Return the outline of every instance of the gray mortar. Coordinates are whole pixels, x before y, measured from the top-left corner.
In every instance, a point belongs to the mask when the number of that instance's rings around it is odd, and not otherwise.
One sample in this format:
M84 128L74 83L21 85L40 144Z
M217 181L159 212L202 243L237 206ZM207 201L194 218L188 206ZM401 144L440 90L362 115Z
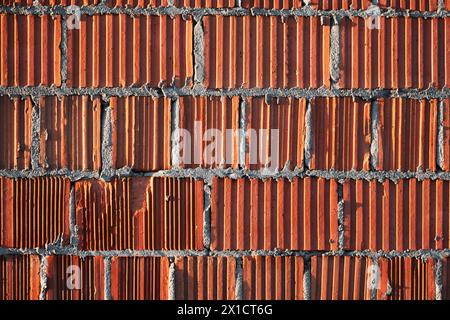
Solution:
M193 34L194 39L193 40L193 44L194 66L194 84L202 84L204 80L205 74L204 50L204 36L202 22L200 18L195 24Z
M376 287L370 290L370 300L377 300L377 296L378 290ZM379 268L378 259L376 258L370 258L371 264L373 266L375 266ZM377 279L380 281L381 281L381 279Z
M211 249L210 248L211 240L211 190L212 186L206 182L205 181L204 188L204 202L203 223L203 240L204 248L207 250Z
M348 171L324 170L299 170L301 169L289 170L286 168L280 171L250 170L226 168L203 168L199 167L194 169L174 168L169 170L165 170L150 172L134 172L128 167L117 169L110 169L106 178L109 179L115 177L162 177L185 178L192 178L206 181L207 183L211 184L214 177L235 179L244 178L265 180L268 179L286 179L290 181L296 178L323 178L327 180L335 180L339 182L344 182L347 180L364 180L368 181L375 180L382 182L387 180L395 182L406 179L417 179L418 181L429 180L437 180L450 181L450 172L415 171L415 172L408 171L404 172L398 171L358 171L354 170ZM57 176L66 178L72 181L77 181L83 179L105 179L105 176L100 176L97 171L71 171L66 169L45 171L43 168L38 170L0 170L0 176L11 178L28 178Z
M272 9L256 8L248 9L240 7L228 8L189 8L185 7L181 8L172 6L147 8L137 7L108 7L103 3L92 6L81 6L80 9L81 14L89 15L106 14L126 14L133 17L143 15L166 15L173 17L180 15L185 16L190 15L196 18L207 15L238 16L278 16L282 17L299 16L334 16L338 18L351 17L355 17L366 18L370 16L370 12L362 9L336 10L316 10L310 6L306 6L296 9ZM35 15L51 14L52 15L64 15L66 12L65 7L59 5L55 6L44 6L40 5L24 6L20 5L10 6L0 5L0 13L5 13L26 15L30 14ZM390 17L408 16L415 18L443 18L449 16L449 12L441 5L438 11L425 12L406 10L395 10L391 8L381 8L381 16Z
M239 122L239 160L240 168L244 168L246 167L245 160L246 162L247 144L247 139L246 135L248 122L247 115L248 102L247 99L241 97L240 99Z
M47 260L46 256L41 256L40 259L40 289L39 300L44 300L46 299L47 285Z
M344 211L344 207L345 203L343 195L343 185L339 183L336 191L338 195L338 246L339 250L343 250L345 246L345 239L344 234L345 230Z
M311 101L307 101L307 109L305 115L305 132L304 153L304 167L307 171L310 167L310 165L313 149L313 131L312 110L312 105Z
M339 80L340 74L340 30L338 18L334 18L331 28L330 37L330 77L331 83L333 88L337 88L337 84Z
M78 246L78 228L76 224L76 218L75 197L75 186L73 182L71 182L70 196L69 201L69 208L70 230L70 245L76 247Z
M109 105L102 103L101 122L101 127L102 129L101 133L102 145L101 153L102 161L102 165L101 178L107 180L111 178L114 174L112 167L112 133L111 108Z
M175 288L176 278L175 280L176 273L175 262L173 258L170 259L170 260L168 280L168 300L175 300L176 298L175 292Z
M360 251L344 250L329 251L307 250L283 250L279 249L271 250L193 250L134 250L130 249L122 250L94 251L90 251L78 250L71 246L65 246L60 243L48 245L44 248L25 249L11 248L0 248L0 256L5 255L39 255L43 256L56 255L70 255L82 258L99 256L108 258L117 257L186 257L190 256L195 257L203 257L207 256L214 257L232 257L263 256L283 257L288 256L294 256L303 257L307 259L314 256L334 256L338 257L343 256L354 257L371 258L375 259L380 258L415 258L424 260L429 258L440 259L450 257L450 249L436 250L417 250L395 251L376 251L364 250Z
M174 99L171 103L171 165L175 168L179 168L181 163L180 154L181 149L180 143L181 143L180 139L181 139L179 130L180 128L180 114L179 99Z
M154 88L146 86L137 87L95 88L88 87L84 88L69 88L65 86L59 87L53 86L47 87L43 86L27 87L0 87L0 95L15 96L56 96L81 95L110 97L114 96L119 97L138 96L161 97L166 97L175 98L185 96L235 97L233 96L252 97L261 97L270 96L273 98L286 98L286 97L311 99L317 97L347 97L360 98L364 100L369 101L379 98L406 98L418 100L445 99L450 98L450 88L446 87L440 89L436 88L418 89L341 89L321 87L316 89L296 88L285 89L277 88L259 88L207 89L200 85L196 85L192 88L185 86L181 88L169 86Z
M38 102L33 99L32 106L32 114L31 137L31 163L32 171L36 171L39 170L40 164L39 166L40 152L40 110Z
M311 300L311 263L310 258L306 258L304 262L303 284L303 299L306 300Z
M443 269L442 259L435 259L434 269L435 287L435 300L442 300L443 294L442 296L443 283L442 279L443 273L442 275Z
M238 300L242 300L243 298L243 261L242 257L237 257L235 260L236 265L235 276L235 299Z
M65 83L66 85L67 77L67 48L68 50L67 43L67 37L68 33L67 22L67 16L66 14L61 17L61 40L59 48L60 48L61 60L61 81L64 87Z
M103 261L104 263L104 300L112 300L111 295L111 257L105 257Z
M442 170L444 169L445 165L445 154L444 150L445 142L445 135L444 120L445 108L450 106L446 106L444 101L440 101L438 109L438 126L437 147L437 166Z
M379 109L378 103L374 100L371 104L371 137L370 160L370 165L372 170L376 170L378 167L378 155L379 137L378 133L379 125L379 112L378 107Z

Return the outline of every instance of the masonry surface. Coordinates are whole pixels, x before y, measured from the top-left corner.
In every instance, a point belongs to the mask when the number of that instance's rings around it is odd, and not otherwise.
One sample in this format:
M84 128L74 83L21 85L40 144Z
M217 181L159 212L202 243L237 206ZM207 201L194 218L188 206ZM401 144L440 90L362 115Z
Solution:
M450 299L450 0L381 1L135 0L0 0L0 261L0 299L432 299ZM194 132L198 126L201 134L217 128L224 143L214 164L204 160L189 162L179 154L187 142L180 132ZM277 166L269 166L261 150L253 162L249 129L264 133L261 139L277 145ZM189 145L192 158L207 151L208 145L200 143L199 149ZM379 15L373 16L373 5L378 5ZM226 130L234 130L238 134L226 135Z

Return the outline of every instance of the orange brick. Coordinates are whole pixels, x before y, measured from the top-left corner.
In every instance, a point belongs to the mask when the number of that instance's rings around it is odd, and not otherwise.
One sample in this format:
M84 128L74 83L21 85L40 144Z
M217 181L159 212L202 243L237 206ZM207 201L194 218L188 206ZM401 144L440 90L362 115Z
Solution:
M104 300L104 262L102 256L81 258L77 256L47 256L47 288L46 299L51 300Z
M14 99L12 100L8 97L4 96L0 98L0 111L2 115L0 118L0 127L4 129L0 137L0 168L5 169L31 169L31 135L32 103L30 98L23 99Z
M39 256L31 255L11 255L7 256L0 256L0 300L38 300L40 292L40 261Z
M243 298L246 300L304 300L304 285L303 281L304 273L304 263L302 257L295 257L289 256L283 257L259 256L243 257Z
M80 248L87 250L123 250L127 249L138 250L164 250L203 249L203 209L204 205L203 192L203 181L188 178L184 179L163 177L153 177L151 178L129 178L121 179L117 178L110 182L105 182L97 180L86 180L75 183L76 211L76 222L78 227L79 243Z
M36 86L40 85L47 86L55 85L57 86L61 85L61 58L60 54L61 32L61 17L45 15L40 16L32 15L0 14L0 86Z
M175 298L178 300L235 300L235 294L236 261L234 257L178 257L175 261Z

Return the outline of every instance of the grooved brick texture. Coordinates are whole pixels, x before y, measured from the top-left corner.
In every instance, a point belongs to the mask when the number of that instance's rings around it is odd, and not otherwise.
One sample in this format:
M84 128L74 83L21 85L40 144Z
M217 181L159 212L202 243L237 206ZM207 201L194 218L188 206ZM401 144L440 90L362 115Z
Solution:
M0 300L238 300L450 300L450 279L448 251L450 247L450 1L400 0L279 0L0 0L0 289ZM71 10L71 5L82 7L79 26Z

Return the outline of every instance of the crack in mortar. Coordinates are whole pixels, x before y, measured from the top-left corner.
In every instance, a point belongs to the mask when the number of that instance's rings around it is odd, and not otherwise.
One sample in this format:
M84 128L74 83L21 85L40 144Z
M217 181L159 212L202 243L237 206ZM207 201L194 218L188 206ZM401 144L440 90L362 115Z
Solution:
M335 16L340 18L347 17L353 17L368 18L371 14L370 12L362 9L334 10L317 10L308 5L301 8L291 9L275 9L255 8L249 9L240 7L224 8L197 8L166 6L167 7L116 7L110 8L104 2L93 6L80 6L80 10L81 14L89 15L108 14L126 14L133 17L141 15L167 15L172 18L178 15L184 16L189 15L196 17L208 15L237 16L277 16L281 17L298 16ZM25 15L41 15L45 14L56 15L64 15L66 12L65 7L60 5L52 6L35 5L29 6L18 5L12 6L0 5L0 13L18 14ZM397 10L390 8L380 8L381 12L380 16L391 17L402 17L406 16L416 18L444 18L450 16L450 14L442 4L437 11L423 11Z
M110 105L102 101L101 110L101 124L102 132L101 130L102 147L101 151L102 165L102 169L100 177L105 180L109 180L114 174L114 170L112 170L112 132L111 109Z
M40 259L40 289L39 300L44 300L46 299L47 285L47 257L45 256L41 256Z
M444 101L440 101L438 108L438 126L437 147L438 145L437 152L437 165L440 170L444 170L445 166L445 132L444 121L445 107L445 103Z
M242 257L236 257L235 261L236 265L235 274L235 300L242 300L243 298L243 261Z
M168 283L168 300L176 300L175 288L176 284L176 273L175 260L174 258L170 258L169 266Z
M364 100L369 101L379 98L405 98L419 100L445 99L450 98L450 88L444 87L440 89L431 87L424 89L385 89L381 88L373 89L342 89L322 87L313 89L309 88L291 88L287 89L279 88L255 88L207 89L200 85L194 85L194 87L185 86L180 88L171 86L164 86L155 88L144 85L140 87L119 87L111 88L107 87L97 88L88 87L82 88L71 88L64 86L59 87L53 86L48 87L44 86L24 87L0 87L0 95L15 96L55 96L78 95L101 96L105 99L112 96L122 97L135 96L164 97L175 98L185 96L235 97L233 96L250 97L261 97L270 96L274 98L288 98L286 97L311 99L317 97L349 97L360 98Z
M371 170L377 170L378 166L379 140L379 109L378 111L379 106L377 102L373 101L371 104L371 115L370 113L371 121L371 135L370 158L370 162Z
M111 257L104 257L104 261L103 259L104 265L104 300L112 300L111 293Z
M67 169L53 170L47 171L43 169L35 170L0 170L0 177L15 178L58 177L63 177L73 181L77 181L83 179L98 179L109 180L115 177L119 178L124 177L161 177L184 178L193 178L199 180L204 180L211 185L213 177L222 178L239 179L244 178L264 180L269 179L286 179L290 181L296 178L323 178L327 180L336 180L341 183L350 180L365 180L367 181L376 180L380 182L389 181L396 183L401 180L412 179L416 179L419 181L430 180L434 180L450 181L450 172L413 171L358 171L354 170L348 171L324 170L302 170L297 168L294 170L289 170L285 167L282 171L251 170L227 168L176 168L151 172L135 172L128 167L117 169L110 169L107 177L99 175L98 171L71 171Z

